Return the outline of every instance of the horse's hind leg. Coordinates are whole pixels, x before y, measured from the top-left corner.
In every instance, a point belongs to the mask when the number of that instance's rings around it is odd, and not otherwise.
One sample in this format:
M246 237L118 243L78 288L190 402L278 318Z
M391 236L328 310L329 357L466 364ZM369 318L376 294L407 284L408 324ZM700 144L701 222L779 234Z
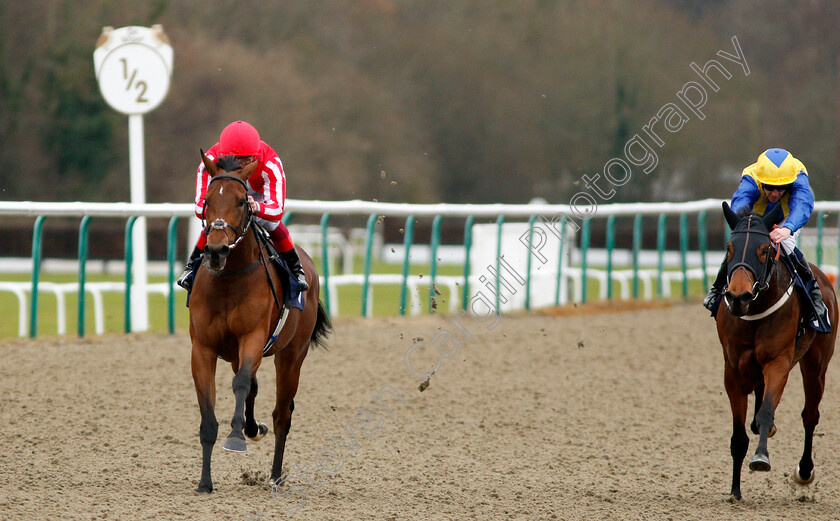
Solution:
M771 361L763 366L765 391L761 406L755 417L759 431L759 442L754 456L750 462L749 468L754 471L769 471L771 468L767 446L767 440L774 425L775 410L781 399L787 380L791 362L786 358L780 357Z
M254 408L254 402L258 392L258 383L256 375L252 378L250 391L245 401L245 423L244 432L246 437L250 440L255 442L260 440L268 431L268 425L255 421Z
M218 423L214 414L215 398L215 384L216 354L194 347L192 352L191 365L201 417L200 430L200 440L202 448L202 467L201 478L196 492L203 493L213 493L213 486L211 475L211 459L212 451L218 435Z
M730 449L733 462L733 468L731 494L737 500L741 500L740 480L742 464L749 446L749 438L746 432L745 423L748 407L748 395L743 393L739 384L736 372L727 365L724 377L725 386L730 402L733 419L733 432L730 444Z
M819 405L823 395L825 383L825 373L828 363L822 364L819 351L813 347L800 362L800 367L805 393L805 403L802 413L803 424L805 432L803 454L800 461L795 470L794 475L795 481L801 485L808 485L814 481L814 464L812 458L812 449L813 435L820 418Z

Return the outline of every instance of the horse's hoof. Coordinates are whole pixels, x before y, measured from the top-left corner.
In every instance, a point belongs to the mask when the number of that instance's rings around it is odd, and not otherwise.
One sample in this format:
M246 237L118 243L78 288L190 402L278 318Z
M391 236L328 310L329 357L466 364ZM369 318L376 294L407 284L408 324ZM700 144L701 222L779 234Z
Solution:
M800 485L805 486L809 485L814 481L815 477L815 469L812 469L808 478L803 478L800 471L800 466L801 465L797 464L794 474L794 480Z
M263 423L257 423L258 430L256 435L252 437L245 434L248 439L255 442L260 440L267 434L268 430L268 426Z
M776 434L777 430L775 425L773 425L770 430L768 434L768 438L771 438Z
M735 503L741 501L741 495L740 493L736 494L735 493L731 493L727 500L730 503Z
M223 448L225 451L237 453L245 453L247 449L246 441L244 439L235 437L227 437L223 445Z
M749 469L753 471L770 471L771 469L770 461L768 456L761 454L756 454L750 462L749 465Z
M213 486L212 482L200 482L195 492L199 494L209 494L213 493Z

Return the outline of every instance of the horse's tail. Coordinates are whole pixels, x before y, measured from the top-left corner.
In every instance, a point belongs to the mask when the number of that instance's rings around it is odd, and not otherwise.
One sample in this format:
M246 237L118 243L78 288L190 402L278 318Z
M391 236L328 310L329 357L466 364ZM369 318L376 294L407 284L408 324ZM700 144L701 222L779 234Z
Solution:
M316 323L310 339L311 343L321 347L327 350L326 341L326 336L332 331L333 327L330 319L326 312L322 302L319 299L318 306Z

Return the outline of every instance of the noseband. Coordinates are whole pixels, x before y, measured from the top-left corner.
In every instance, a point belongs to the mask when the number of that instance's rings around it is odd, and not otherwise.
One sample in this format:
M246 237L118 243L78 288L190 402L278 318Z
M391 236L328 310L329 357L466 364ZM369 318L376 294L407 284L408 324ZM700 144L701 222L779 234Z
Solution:
M742 234L746 234L741 261L730 267L728 272L727 281L727 285L730 281L731 274L739 268L744 268L753 275L755 281L751 289L753 293L752 301L757 298L760 292L769 288L769 280L772 274L775 264L769 250L767 253L767 259L764 264L764 270L760 277L754 267L745 261L750 239L750 234L765 236L770 243L769 233L763 231L751 229L752 219L748 219L747 230L733 230L730 235ZM780 249L780 245L775 246Z
M223 219L216 219L211 223L207 223L204 229L205 236L213 231L218 230L223 231L230 242L230 237L228 233L228 228L233 231L235 239L228 247L231 251L244 237L249 228L252 221L252 214L250 205L246 201L246 210L238 227L234 227L228 223ZM234 179L245 187L247 194L247 185L243 180L236 176L229 174L218 174L211 179L208 184L208 190L210 184L219 179ZM202 221L206 221L202 214ZM203 212L206 212L206 203Z

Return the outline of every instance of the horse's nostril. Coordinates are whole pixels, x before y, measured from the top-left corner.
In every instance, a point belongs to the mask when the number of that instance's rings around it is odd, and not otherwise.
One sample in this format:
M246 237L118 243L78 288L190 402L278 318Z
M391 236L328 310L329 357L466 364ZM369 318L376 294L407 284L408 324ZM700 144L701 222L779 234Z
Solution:
M226 256L229 252L230 248L226 245L216 247L208 245L205 248L205 253L212 257L222 257Z

